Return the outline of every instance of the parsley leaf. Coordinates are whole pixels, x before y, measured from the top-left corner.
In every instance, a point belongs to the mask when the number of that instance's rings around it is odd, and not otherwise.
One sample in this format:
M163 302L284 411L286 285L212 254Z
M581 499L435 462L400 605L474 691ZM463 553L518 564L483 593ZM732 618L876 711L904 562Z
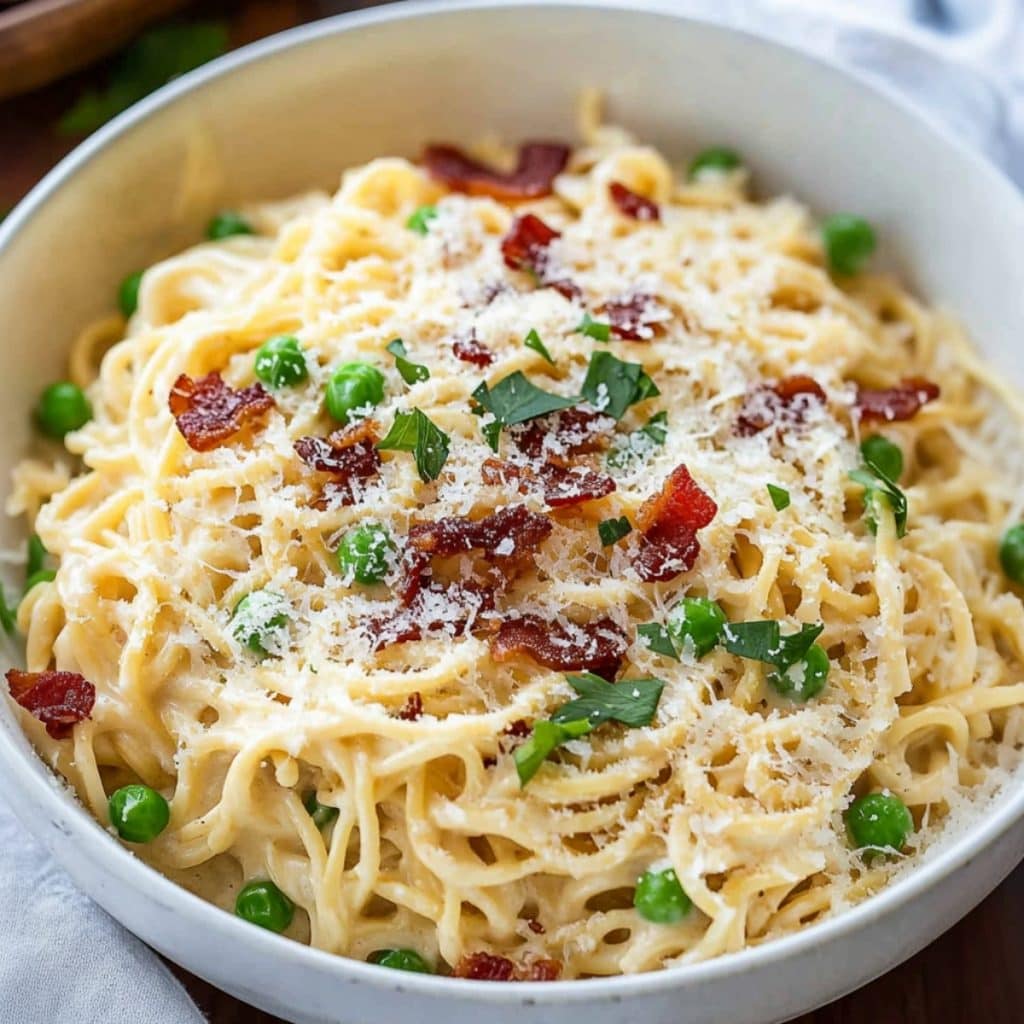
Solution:
M598 532L603 547L611 546L631 532L632 526L626 516L604 520L598 524Z
M8 635L14 634L16 627L15 610L8 605L5 593L2 586L0 586L0 625Z
M427 380L430 376L429 370L425 365L413 363L407 357L407 352L404 343L400 338L396 338L386 346L387 351L395 356L397 369L405 382L410 385Z
M206 21L158 26L144 33L121 53L112 71L106 88L102 90L91 89L83 93L57 123L58 133L66 135L83 135L91 132L133 104L169 81L224 53L228 45L227 27L221 22Z
M34 533L29 537L27 545L26 567L25 572L26 580L45 568L48 551L38 535Z
M535 329L531 329L525 338L523 344L527 347L535 351L543 357L549 364L554 365L554 360Z
M723 645L731 653L753 660L764 662L784 671L804 658L811 646L824 629L823 624L803 624L798 632L782 637L779 623L776 619L726 624L722 636Z
M672 659L678 661L679 655L674 643L666 627L659 623L653 622L639 625L636 630L638 637L643 637L649 650L653 652Z
M900 448L881 435L868 436L860 445L860 450L865 464L868 469L893 482L897 482L903 471L903 454Z
M789 491L781 487L768 483L766 486L774 508L778 511L782 511L789 507L791 500Z
M668 420L666 411L660 411L652 416L643 427L623 437L619 441L608 453L605 461L609 468L625 470L633 463L646 458L658 447L664 445L668 431Z
M585 735L591 731L592 726L586 719L559 723L549 720L541 720L534 723L531 735L514 753L514 759L521 786L525 786L533 777L555 748L573 739Z
M566 723L584 719L594 728L607 721L616 721L633 728L649 725L653 719L664 685L662 680L652 677L622 680L612 684L591 672L574 675L566 675L566 679L580 697L564 705L556 711L551 720L556 723Z
M593 320L589 314L585 311L582 322L574 329L575 332L594 339L601 342L606 342L610 340L611 330L611 324Z
M906 533L908 506L906 495L897 485L875 466L867 468L855 470L849 474L850 478L865 488L864 496L865 520L867 526L872 535L877 533L878 510L880 503L887 504L893 512L897 535L901 539Z
M424 205L417 208L409 217L406 222L406 227L411 230L423 236L428 234L430 222L438 216L438 212L435 206L431 205Z
M639 363L631 363L620 360L609 352L601 350L592 354L582 389L583 396L593 404L597 410L616 419L621 419L630 405L661 393Z
M481 410L491 413L495 418L494 422L484 425L483 434L493 451L497 451L501 427L522 423L535 418L576 405L580 398L562 396L546 392L532 384L520 370L500 380L492 389L484 381L472 392L472 399Z
M450 448L450 437L442 431L419 409L414 409L410 412L397 412L393 424L386 437L376 444L379 450L396 450L412 452L420 478L425 482L430 482L438 477L447 459Z

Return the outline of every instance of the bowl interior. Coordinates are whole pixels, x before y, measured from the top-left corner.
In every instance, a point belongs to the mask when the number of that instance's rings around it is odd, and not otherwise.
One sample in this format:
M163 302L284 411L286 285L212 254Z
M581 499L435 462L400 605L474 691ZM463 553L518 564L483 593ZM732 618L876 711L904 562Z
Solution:
M0 491L7 494L9 470L29 445L29 410L40 387L63 372L71 339L84 322L113 308L117 283L124 274L196 241L212 211L238 201L283 196L315 186L333 187L342 168L384 154L414 155L427 140L466 141L493 134L512 140L542 137L575 138L576 97L584 85L604 90L608 118L680 160L706 144L728 143L746 155L759 193L791 192L820 211L853 210L871 219L883 240L882 258L892 263L924 297L957 311L988 358L1022 381L1020 297L1023 293L1024 203L1005 179L883 95L813 60L733 31L612 2L502 5L450 2L385 9L298 30L223 59L169 87L93 137L48 178L0 229L0 301L10 333L0 351ZM42 793L55 793L0 701L0 759ZM125 871L129 859L93 827L98 844L85 856L109 859ZM69 802L44 796L49 821L82 818ZM23 535L18 523L0 524L0 541L10 544ZM718 1019L755 1020L732 1011Z

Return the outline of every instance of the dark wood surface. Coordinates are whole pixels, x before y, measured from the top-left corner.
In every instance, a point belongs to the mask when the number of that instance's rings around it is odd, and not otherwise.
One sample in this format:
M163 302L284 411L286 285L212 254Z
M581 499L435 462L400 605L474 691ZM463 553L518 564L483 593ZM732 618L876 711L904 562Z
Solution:
M799 1018L799 1024L1024 1024L1024 940L1021 920L1024 913L1024 865L965 919L920 954L871 984L829 1006ZM103 66L86 71L42 90L0 104L0 213L14 204L49 167L75 143L54 133L53 123L85 85L102 79ZM307 0L250 0L246 2L197 4L204 17L219 11L230 17L232 42L237 45L322 14L321 5ZM212 1024L277 1024L277 1018L261 1013L172 965ZM365 1024L401 1024L405 1022L377 1020ZM371 6L370 2L353 2L351 6Z

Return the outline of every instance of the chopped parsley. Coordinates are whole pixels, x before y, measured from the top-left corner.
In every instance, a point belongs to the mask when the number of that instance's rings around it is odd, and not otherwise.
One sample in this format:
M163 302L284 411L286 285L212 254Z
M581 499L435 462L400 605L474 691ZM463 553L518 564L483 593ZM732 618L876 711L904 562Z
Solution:
M653 652L672 659L678 661L679 655L675 645L666 627L659 623L652 622L638 625L637 630L637 635L645 640L647 648Z
M627 468L633 463L646 458L657 448L664 444L668 434L668 420L666 411L660 411L652 416L643 427L621 438L609 451L605 461L609 468L623 470Z
M592 354L585 379L582 386L582 394L597 410L617 420L622 418L629 406L659 394L659 390L640 364L622 361L603 349Z
M778 620L765 620L727 624L723 632L723 645L730 653L769 664L783 672L803 659L824 628L823 624L803 624L798 632L783 636Z
M864 518L869 531L873 534L877 533L879 507L886 504L892 511L898 537L902 538L906 533L908 506L906 495L875 463L849 473L850 479L864 486Z
M774 508L778 511L782 511L789 507L791 500L789 491L781 487L768 483L766 486Z
M386 437L376 444L379 450L399 450L413 453L419 477L425 482L433 481L438 477L447 459L450 448L450 437L442 431L419 409L414 409L410 412L397 412L393 424Z
M604 520L598 524L598 532L603 547L611 546L631 532L632 527L627 517L621 517Z
M551 365L554 365L554 360L535 329L531 329L524 339L523 344L536 352Z
M491 389L484 381L472 392L472 397L478 408L493 415L494 420L483 427L484 436L493 451L497 451L501 428L514 425L576 405L580 398L563 396L543 391L530 382L520 370L498 381Z
M654 717L665 683L658 678L625 679L613 684L592 673L566 675L567 680L579 696L556 711L551 720L561 725L584 719L593 728L607 721L615 721L634 728L650 725Z
M575 332L594 339L601 342L606 342L610 340L611 332L611 324L594 320L586 311L579 325L574 330Z
M514 759L521 786L525 786L533 777L555 748L573 739L578 738L590 732L592 727L586 719L580 719L563 723L559 723L549 720L541 720L534 723L531 735L514 753Z
M414 363L407 358L407 351L403 342L400 338L396 338L386 346L387 351L395 356L396 362L396 367L406 384L412 385L418 382L426 381L430 376L429 369L424 365Z
M900 448L881 435L872 435L864 440L860 447L862 457L867 468L892 482L897 481L902 474L904 466L903 454Z
M422 236L427 236L430 222L438 216L438 212L435 206L431 205L424 205L417 208L409 217L406 222L406 227L411 230Z

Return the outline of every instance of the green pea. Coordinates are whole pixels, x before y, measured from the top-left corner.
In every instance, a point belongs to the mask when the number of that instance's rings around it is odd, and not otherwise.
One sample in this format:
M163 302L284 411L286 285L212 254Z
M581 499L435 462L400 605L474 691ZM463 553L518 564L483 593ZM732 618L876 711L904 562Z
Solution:
M228 210L216 214L209 222L206 229L206 237L211 240L219 240L238 235L250 235L255 233L253 228L249 222L237 212Z
M134 843L148 843L157 837L166 827L169 821L170 813L168 802L160 793L148 786L140 784L131 784L118 789L109 797L108 806L110 821L122 839Z
M876 792L856 799L846 811L844 816L848 832L853 845L859 849L865 849L872 853L887 851L898 852L905 844L914 827L912 816L903 801L891 794Z
M232 633L236 641L258 655L263 656L280 653L287 641L287 627L290 619L291 605L283 595L269 590L257 590L243 597L235 606L232 618Z
M307 379L308 373L305 357L298 339L291 335L277 335L264 342L256 352L254 370L257 378L274 390L287 386L293 386Z
M118 291L118 304L121 312L126 319L130 318L137 310L139 290L144 271L137 271L126 276L120 284Z
M391 566L395 545L387 528L379 524L367 523L351 529L343 536L337 551L337 557L340 570L347 576L351 575L358 583L371 584L380 582L387 574Z
M768 684L781 695L791 700L803 702L817 696L826 684L830 665L828 655L824 648L817 644L813 644L802 659L784 670L770 673L768 677Z
M860 448L864 461L868 466L879 471L892 482L896 482L902 474L904 466L903 454L900 448L881 435L872 435L862 442Z
M318 802L316 791L311 791L307 794L304 804L316 827L322 829L335 820L340 812L337 808Z
M666 627L677 648L684 649L688 639L692 644L696 657L701 658L716 646L727 621L726 615L717 602L707 598L685 598L669 612Z
M634 895L634 906L641 917L653 923L670 924L680 921L688 914L692 906L692 902L683 889L673 868L657 872L648 870L639 880Z
M327 385L325 397L325 404L330 415L342 424L348 424L351 411L368 406L376 406L383 400L385 380L384 375L371 364L364 362L349 362L338 367L333 371Z
M35 415L36 421L41 430L48 435L55 438L63 438L68 432L76 430L85 425L92 417L92 407L83 390L69 381L60 381L49 386L42 393L36 406Z
M369 961L378 965L394 969L419 973L433 973L432 969L422 956L413 950L405 948L378 950L370 955Z
M703 176L705 172L724 173L730 172L741 166L742 162L740 156L732 149L725 147L710 147L697 154L690 164L688 174L690 180L694 181Z
M821 227L822 235L829 266L833 271L848 275L858 272L874 251L876 246L876 238L873 230L867 221L855 215L840 213L831 216L824 221Z
M236 915L249 922L274 932L281 933L290 925L294 915L294 903L271 880L252 881L244 886L236 898L235 909Z
M999 557L1004 572L1009 579L1019 584L1024 584L1024 523L1013 526L1007 530L1002 539L999 550Z

